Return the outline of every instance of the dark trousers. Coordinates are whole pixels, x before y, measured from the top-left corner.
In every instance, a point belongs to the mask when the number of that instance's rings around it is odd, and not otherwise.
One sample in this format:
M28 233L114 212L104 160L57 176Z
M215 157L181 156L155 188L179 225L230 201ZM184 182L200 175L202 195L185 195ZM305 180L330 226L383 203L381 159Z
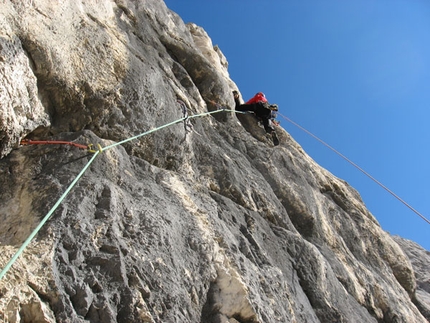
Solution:
M256 116L256 117L262 121L264 128L267 133L271 133L275 130L273 125L271 121L271 110L266 107L264 103L260 102L251 104L242 104L237 100L235 100L236 105L235 108L238 111L246 112L248 111L253 112Z

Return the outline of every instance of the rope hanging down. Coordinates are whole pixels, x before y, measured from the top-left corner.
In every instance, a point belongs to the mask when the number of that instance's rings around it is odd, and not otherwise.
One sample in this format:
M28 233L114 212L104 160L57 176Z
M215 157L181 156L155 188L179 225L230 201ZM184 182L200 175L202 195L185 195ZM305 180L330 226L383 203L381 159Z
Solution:
M36 235L62 202L98 155L104 151L133 140L157 131L186 120L222 112L236 112L235 110L221 109L190 116L187 115L182 118L132 137L105 147L104 148L97 144L99 150L89 150L94 153L94 155L77 176L58 200L30 235L8 263L6 265L0 273L0 280L3 278L10 268ZM48 141L38 142L38 144L65 144L75 146L84 149L88 149L91 147L83 145L68 142ZM36 141L27 141L22 144L36 144Z
M373 181L384 189L403 204L429 224L430 224L430 220L428 219L409 204L391 190L359 166L325 142L309 131L282 114L277 113L286 120L294 125L315 139L334 152L341 157L368 177Z
M3 277L28 245L29 245L32 240L54 212L82 176L91 164L95 159L99 153L97 150L94 155L81 171L59 199L38 225L33 231L23 244L18 250L12 258L3 269L0 274L0 279L4 278Z

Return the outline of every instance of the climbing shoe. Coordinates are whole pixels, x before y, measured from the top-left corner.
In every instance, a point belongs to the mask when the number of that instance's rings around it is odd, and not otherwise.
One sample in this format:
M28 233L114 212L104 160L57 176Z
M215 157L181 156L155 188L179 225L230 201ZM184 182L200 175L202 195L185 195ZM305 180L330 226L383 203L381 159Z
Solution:
M280 145L279 144L279 140L275 131L274 130L271 134L274 146Z

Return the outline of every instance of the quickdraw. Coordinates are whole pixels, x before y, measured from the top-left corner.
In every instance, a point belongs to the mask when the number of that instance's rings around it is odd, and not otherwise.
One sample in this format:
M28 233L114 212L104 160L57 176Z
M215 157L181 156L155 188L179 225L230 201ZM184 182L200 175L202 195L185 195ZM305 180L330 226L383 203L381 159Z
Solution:
M183 118L185 133L187 134L191 132L193 132L199 135L200 135L199 133L195 131L193 125L190 120L188 113L186 104L182 101L181 100L177 100L182 110Z

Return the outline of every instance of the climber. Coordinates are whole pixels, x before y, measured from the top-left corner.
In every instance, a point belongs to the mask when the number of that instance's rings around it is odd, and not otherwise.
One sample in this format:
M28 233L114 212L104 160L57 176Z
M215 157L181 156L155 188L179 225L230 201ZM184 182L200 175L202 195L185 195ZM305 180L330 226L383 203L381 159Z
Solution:
M273 113L278 110L278 106L275 104L270 105L262 92L258 92L254 97L249 100L244 104L240 104L239 94L237 91L233 91L233 94L235 102L235 109L242 112L247 111L253 112L256 116L256 117L262 121L265 130L271 137L275 146L279 145L279 140L276 133L272 119L273 119Z

